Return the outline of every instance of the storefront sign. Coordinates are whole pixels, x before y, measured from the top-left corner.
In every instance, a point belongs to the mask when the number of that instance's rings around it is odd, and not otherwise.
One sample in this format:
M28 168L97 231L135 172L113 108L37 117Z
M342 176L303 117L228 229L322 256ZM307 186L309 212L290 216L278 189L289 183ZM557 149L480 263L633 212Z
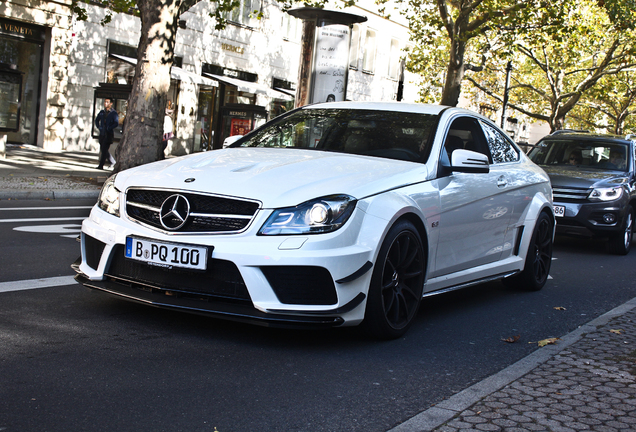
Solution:
M226 51L233 52L239 54L244 54L244 48L242 47L236 46L229 44L225 43L221 43L221 48Z
M247 112L234 111L230 111L228 115L230 116L237 117L247 117Z
M39 27L26 24L16 21L0 19L0 34L4 34L31 40L40 41L45 41L45 30Z
M316 28L316 41L314 75L313 102L320 102L343 101L345 96L350 40L350 29L348 25L331 24Z

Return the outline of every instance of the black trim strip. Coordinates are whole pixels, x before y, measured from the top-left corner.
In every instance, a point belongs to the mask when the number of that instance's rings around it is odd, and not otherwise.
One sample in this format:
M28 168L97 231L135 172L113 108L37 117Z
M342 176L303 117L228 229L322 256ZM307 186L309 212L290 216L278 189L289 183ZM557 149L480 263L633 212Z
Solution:
M350 275L344 278L338 280L335 282L340 284L344 283L347 283L352 281L358 278L364 274L373 267L373 264L369 261L367 261L362 267Z

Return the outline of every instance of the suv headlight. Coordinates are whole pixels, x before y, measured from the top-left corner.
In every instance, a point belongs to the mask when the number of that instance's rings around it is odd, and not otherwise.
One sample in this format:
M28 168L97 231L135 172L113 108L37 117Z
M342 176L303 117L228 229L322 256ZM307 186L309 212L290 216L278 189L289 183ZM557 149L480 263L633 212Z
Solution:
M102 188L98 200L98 207L108 213L119 217L120 193L116 188L114 184L115 182L116 174L107 179Z
M611 201L619 199L622 195L623 189L620 185L615 187L601 188L597 188L593 189L591 193L589 194L588 199L595 201Z
M297 206L275 210L259 231L259 235L279 235L302 234L312 234L332 232L338 229L346 222L353 212L357 201L353 197L346 195L333 195L308 201Z

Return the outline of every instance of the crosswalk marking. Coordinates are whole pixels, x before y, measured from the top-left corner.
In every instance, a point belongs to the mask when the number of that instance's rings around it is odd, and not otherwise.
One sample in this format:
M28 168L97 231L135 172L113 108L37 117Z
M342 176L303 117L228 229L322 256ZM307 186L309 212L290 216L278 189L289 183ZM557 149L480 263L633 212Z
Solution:
M0 282L0 293L4 292L8 292L44 288L68 285L72 285L76 283L73 276L61 276L57 277L54 277L7 282Z

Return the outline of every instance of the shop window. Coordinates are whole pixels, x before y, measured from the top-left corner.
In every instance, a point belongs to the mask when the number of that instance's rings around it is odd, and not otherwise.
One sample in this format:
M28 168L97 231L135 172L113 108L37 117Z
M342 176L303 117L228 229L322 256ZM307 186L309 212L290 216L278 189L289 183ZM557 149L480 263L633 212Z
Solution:
M363 72L374 74L375 70L375 64L377 48L376 43L376 31L367 28L363 52L363 64L362 68Z
M36 144L38 119L38 110L40 94L40 84L44 39L44 31L40 28L19 23L12 25L14 21L2 20L1 23L8 23L1 30L16 28L29 28L29 35L34 40L29 40L21 34L0 34L0 71L5 70L0 79L0 127L7 135L8 142L13 143Z
M400 50L399 41L392 38L391 41L387 74L389 78L394 80L398 80L400 71Z
M349 54L349 68L357 70L358 68L358 54L360 42L360 25L354 24L352 29L351 38L351 42Z
M224 101L224 105L231 104L243 104L256 105L256 94L240 91L234 87L226 86Z
M226 14L226 19L231 22L247 26L249 26L256 21L258 16L260 12L261 7L260 0L240 0L239 6L234 9Z

